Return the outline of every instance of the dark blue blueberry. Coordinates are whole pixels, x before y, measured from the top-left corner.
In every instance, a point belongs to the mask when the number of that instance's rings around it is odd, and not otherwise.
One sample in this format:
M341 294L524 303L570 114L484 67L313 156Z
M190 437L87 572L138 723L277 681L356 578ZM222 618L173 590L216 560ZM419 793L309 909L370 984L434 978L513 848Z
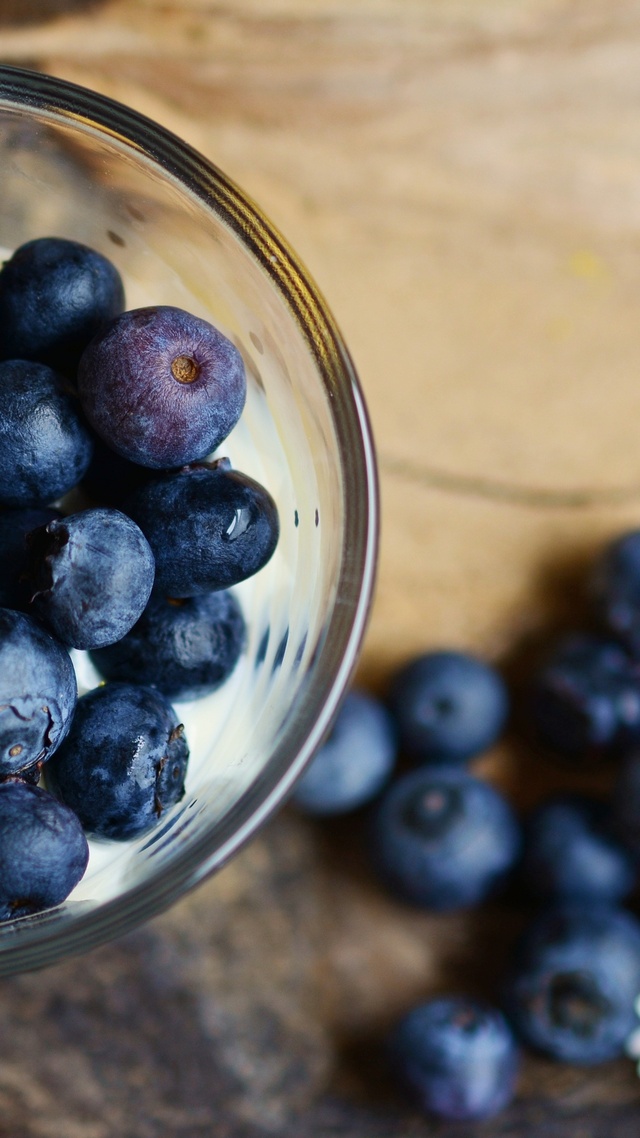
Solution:
M574 635L563 639L534 682L532 711L539 736L543 743L566 757L576 759L596 759L614 753L640 739L640 665L633 662L620 646L597 637L588 635Z
M94 508L53 521L29 535L29 560L26 577L31 590L31 611L67 646L82 649L98 648L115 642L125 635L140 617L150 597L154 578L154 559L144 535L128 516L114 509Z
M518 859L521 848L520 827L510 806L498 791L455 766L427 766L400 777L385 794L374 818L372 855L375 868L389 888L403 898L429 909L448 910L478 904L502 884Z
M60 519L63 515L56 509L44 507L7 510L0 513L0 607L24 610L28 605L29 596L26 584L22 579L26 567L28 548L26 538L31 531L56 519Z
M591 590L597 613L603 622L627 647L634 656L640 656L640 530L624 534L610 544L596 563L591 578Z
M81 420L77 400L65 388L61 377L44 364L20 360L0 362L0 504L15 507L43 505L60 497L77 484L89 466L92 450L92 442L88 429Z
M444 997L431 1000L414 1008L399 1023L389 1040L389 1052L392 1065L399 1078L409 1089L424 1111L447 1121L466 1121L486 1119L500 1112L513 1098L519 1067L519 1051L511 1029L501 1013L483 1002L464 996Z
M241 608L231 593L223 591L194 598L176 600L153 596L138 622L118 643L91 652L91 657L98 670L109 680L137 682L156 688L171 700L191 700L199 698L217 689L231 674L245 645L246 628Z
M13 774L38 762L48 760L68 732L76 703L77 689L75 674L69 655L59 643L27 615L7 609L0 609L0 775Z
M80 824L74 813L43 790L19 781L0 782L0 920L27 916L62 903L82 878L88 862L88 845Z
M398 723L402 750L419 762L464 762L492 746L502 732L508 713L508 698L505 684L494 668L470 655L454 651L438 651L422 655L410 661L395 675L390 691L390 704Z
M231 469L227 459L211 464L199 464L150 482L125 502L125 510L138 524L149 541L156 561L156 591L170 597L187 597L230 587L258 572L273 555L279 535L278 513L274 501L263 487L242 473Z
M133 463L117 454L102 441L99 436L93 433L93 456L81 484L88 495L96 504L119 508L127 497L157 474L157 472Z
M632 892L637 876L637 865L631 853L616 840L608 827L609 811L604 802L578 795L552 797L532 814L525 830L523 869L524 878L531 891L548 900L577 899L616 903Z
M305 813L318 816L340 814L358 808L375 797L389 779L395 762L397 743L393 721L384 706L371 697L353 690L346 696L329 736L299 781L293 794L293 802Z
M178 467L206 457L226 438L241 416L246 396L246 381L242 357L234 345L211 324L177 308L159 306L126 311L95 337L81 358L78 373L78 386L85 414L97 433L117 452L134 463L154 468Z
M76 242L54 237L34 239L19 247L0 272L0 359L38 360L70 376L74 375L82 352L96 333L123 310L124 294L121 278L112 263L98 252Z
M567 906L542 915L525 934L519 946L506 987L505 1006L516 1032L526 1043L558 1060L578 1064L597 1064L622 1054L626 1040L637 1024L634 1004L640 990L640 923L628 913L609 908Z
M152 688L120 683L110 683L93 690L79 700L70 733L47 767L46 780L51 791L77 814L85 830L95 835L118 840L132 839L157 824L165 810L180 800L184 793L184 781L189 754L183 728L165 697Z
M612 826L616 834L633 852L636 856L640 855L640 750L636 748L625 755L614 788L612 808Z

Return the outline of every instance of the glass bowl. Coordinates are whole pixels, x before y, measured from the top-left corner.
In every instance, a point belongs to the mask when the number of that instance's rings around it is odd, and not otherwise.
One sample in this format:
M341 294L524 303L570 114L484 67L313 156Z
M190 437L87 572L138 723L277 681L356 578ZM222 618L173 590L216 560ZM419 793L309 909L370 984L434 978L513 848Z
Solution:
M40 74L0 66L0 245L7 251L36 236L57 235L81 241L111 257L124 277L128 306L174 304L211 320L235 342L245 358L249 387L246 409L238 426L218 453L264 484L278 503L282 531L276 554L262 572L236 589L248 623L248 649L230 681L218 692L196 703L177 704L192 751L185 797L152 832L131 843L92 842L88 872L69 899L58 908L0 925L0 974L39 967L119 935L158 912L222 865L283 800L327 731L355 665L371 601L377 550L377 491L375 461L366 411L350 358L323 300L281 237L246 196L217 169L169 132L125 107L95 93ZM74 654L81 689L100 680L83 653Z

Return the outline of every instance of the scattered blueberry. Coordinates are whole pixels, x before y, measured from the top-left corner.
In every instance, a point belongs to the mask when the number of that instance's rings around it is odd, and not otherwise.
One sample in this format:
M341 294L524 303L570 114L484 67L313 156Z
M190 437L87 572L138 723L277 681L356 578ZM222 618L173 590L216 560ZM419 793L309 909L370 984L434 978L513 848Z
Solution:
M466 1121L487 1119L506 1107L513 1096L519 1068L519 1051L511 1029L501 1013L483 1002L462 996L436 998L416 1007L401 1020L389 1040L390 1059L399 1078L410 1090L424 1111L447 1121Z
M418 762L462 763L492 746L504 728L508 712L508 697L504 681L492 667L468 654L452 651L436 651L419 656L401 668L391 684L390 704L398 722L402 749Z
M345 698L331 733L299 781L293 794L293 802L305 813L318 816L340 814L358 808L375 797L389 779L395 760L397 745L395 728L392 719L383 705L371 697L353 690Z
M53 508L42 507L38 508L10 509L0 513L0 607L23 610L28 606L29 594L26 585L22 578L26 568L28 549L26 537L31 531L56 519L62 518L61 512Z
M595 799L577 795L564 795L551 798L534 812L525 829L523 876L531 891L548 900L577 899L616 903L633 891L637 876L637 864L631 853L615 839L608 826L609 811L606 804Z
M152 688L122 683L109 683L91 691L79 700L70 733L47 767L46 776L47 784L54 794L77 814L84 828L92 834L117 840L134 838L156 824L165 810L180 800L184 793L184 780L189 754L183 728L165 697Z
M80 824L74 813L43 790L19 781L0 782L0 920L23 917L62 903L84 875L88 859L88 845Z
M606 627L623 642L634 656L640 656L640 531L634 531L622 535L608 546L595 564L590 582L592 594L597 612Z
M65 737L70 727L77 697L75 673L69 655L59 643L27 615L7 609L0 609L0 775L14 774L41 761L47 761Z
M150 482L126 500L123 507L140 527L149 542L156 561L156 590L164 595L179 598L227 588L255 574L268 562L274 552L279 534L278 512L272 498L263 487L242 473L231 469L227 459L215 463L194 465Z
M61 377L45 364L21 360L8 360L0 363L0 504L15 507L44 505L60 497L76 485L88 467L92 451L91 437L80 417L77 401L65 388Z
M102 326L119 314L124 306L124 293L121 278L112 263L98 252L74 241L52 237L34 239L19 247L0 272L0 359L38 360L70 376L74 376L80 356L89 342Z
M503 883L519 857L521 846L520 827L508 802L491 786L472 777L459 767L450 765L440 767L428 765L401 777L385 793L374 818L372 849L373 862L381 878L393 892L414 903L433 910L448 910L478 904Z
M155 468L178 467L204 458L225 439L240 418L246 395L246 381L242 357L230 341L206 321L174 307L158 306L124 312L94 338L82 356L78 371L78 388L86 416L99 435L117 452L134 463Z
M557 909L542 915L525 934L519 946L506 988L505 1001L507 1013L518 1035L531 1046L565 1062L590 1065L612 1059L622 1053L627 1038L637 1023L633 1005L640 990L640 923L629 913L607 907L575 905Z
M562 640L535 680L533 696L533 714L538 733L542 742L564 756L575 759L595 759L614 753L640 739L640 664L634 663L619 645L591 635L573 635Z
M95 508L52 521L29 535L29 560L26 576L31 589L31 610L66 646L82 649L97 648L115 642L127 633L143 612L151 593L154 577L154 559L144 535L128 516L114 509Z
M155 687L171 700L190 700L199 698L217 689L231 674L245 645L246 627L240 606L231 593L222 591L193 598L169 599L154 595L137 623L119 642L92 652L91 657L96 667L106 679L135 682Z

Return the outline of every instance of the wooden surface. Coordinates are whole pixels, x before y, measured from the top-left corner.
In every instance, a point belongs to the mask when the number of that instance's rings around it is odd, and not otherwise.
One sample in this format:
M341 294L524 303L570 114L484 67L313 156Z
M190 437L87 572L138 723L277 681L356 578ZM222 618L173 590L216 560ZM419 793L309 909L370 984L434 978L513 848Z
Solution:
M640 521L640 5L631 0L128 0L105 3L0 0L0 57L92 86L147 113L195 144L249 191L287 236L324 290L355 357L373 418L382 473L383 535L378 594L361 668L361 680L381 689L392 666L415 650L445 644L472 648L503 664L516 682L552 630L581 620L581 572L607 536ZM527 912L506 903L482 913L436 919L408 911L382 897L368 877L357 838L344 824L317 830L286 812L222 874L144 931L75 962L0 987L0 1138L146 1138L150 1136L405 1138L441 1132L412 1113L387 1084L377 1057L377 1040L393 1017L423 995L452 987L493 992L504 957ZM531 1059L514 1107L492 1125L456 1129L463 1138L636 1138L640 1128L640 1086L626 1061L585 1073ZM523 744L508 740L479 767L527 805L560 778Z

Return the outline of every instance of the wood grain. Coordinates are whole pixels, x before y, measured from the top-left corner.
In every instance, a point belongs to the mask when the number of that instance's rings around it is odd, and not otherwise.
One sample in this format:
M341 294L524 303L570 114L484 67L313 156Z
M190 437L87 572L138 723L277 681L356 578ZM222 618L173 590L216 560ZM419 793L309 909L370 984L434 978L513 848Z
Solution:
M289 0L118 0L61 15L15 26L15 7L0 3L0 56L91 86L147 113L199 147L256 198L300 253L331 303L358 365L378 440L383 493L383 535L378 593L359 675L381 690L393 665L414 651L442 644L469 647L500 661L517 681L553 630L581 620L583 570L608 536L640 521L640 119L640 3L633 0ZM117 947L89 957L84 993L95 1022L74 1035L47 1013L71 1060L109 1017L101 968L123 977L135 1007L144 1007L148 1032L161 1031L145 995L162 965L190 1006L221 1077L219 1115L202 1081L174 1124L143 1101L129 1132L107 1101L97 1067L92 1068L93 1106L75 1090L62 1117L78 1136L180 1134L263 1134L384 1138L436 1133L400 1105L378 1070L374 1041L394 1015L422 994L455 984L490 990L524 913L507 905L482 914L439 920L409 913L380 896L369 881L357 843L339 827L324 834L285 817L223 874L140 935L128 966ZM458 1133L529 1138L637 1138L640 1094L629 1063L584 1073L531 1060L515 1107L492 1126ZM525 744L509 739L480 766L526 806L559 779ZM21 1114L0 1075L0 1113L11 1134L46 1135L40 1106ZM6 1030L21 1019L26 980L6 987ZM143 1079L152 1078L167 1056L151 1047L140 1060ZM74 967L53 972L71 1005ZM116 1079L127 1062L109 1059ZM174 1010L176 1035L187 1037Z

